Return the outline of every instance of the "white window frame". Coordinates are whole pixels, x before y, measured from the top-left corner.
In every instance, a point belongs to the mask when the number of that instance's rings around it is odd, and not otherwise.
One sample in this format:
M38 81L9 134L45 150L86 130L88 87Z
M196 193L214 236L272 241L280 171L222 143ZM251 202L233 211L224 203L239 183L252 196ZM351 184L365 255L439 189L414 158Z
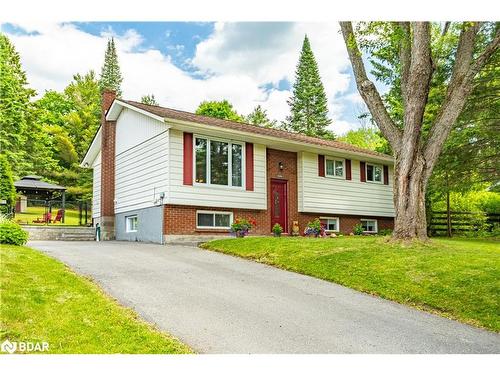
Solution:
M325 167L324 165L325 171L325 176L328 177L332 178L345 179L346 170L345 172L346 166L345 159L333 157L325 156ZM334 163L334 172L335 174L335 161L339 161L342 162L343 167L342 170L342 176L338 176L334 174L332 174L334 175L328 174L327 161L333 161Z
M378 233L378 220L376 219L361 219L360 221L362 225L363 220L364 221L373 221L375 224L375 231L363 231L363 233Z
M383 184L384 180L384 170L383 165L371 163L365 163L365 170L366 182L379 184ZM381 169L381 181L369 180L368 179L368 166L370 165L374 167L374 168L377 167ZM373 176L375 175L374 173Z
M245 179L246 175L246 146L245 142L235 141L227 139L207 136L195 134L193 142L193 184L197 186L206 186L218 188L225 188L241 190L245 190L246 183ZM211 181L211 160L210 155L211 141L214 141L228 143L228 185L212 184ZM206 183L196 182L196 139L205 139L207 142L206 165ZM241 172L242 176L241 178L242 182L241 186L232 186L232 144L237 144L241 146L242 150L242 163Z
M137 232L138 222L138 216L136 215L130 215L125 217L126 231L128 233L132 233ZM131 229L131 225L130 220L131 220L134 219L136 220L136 229Z
M338 233L340 230L340 221L339 217L320 217L320 220L326 220L326 225L325 232L330 233ZM328 221L330 220L335 220L337 229L335 230L328 230Z
M229 211L219 211L201 210L197 210L196 213L196 229L204 229L217 230L222 229L229 230L231 227L232 222L233 224L233 212ZM230 225L227 227L206 226L202 226L198 225L198 214L212 214L215 216L215 214L227 214L229 215L229 219ZM214 225L215 223L215 217L214 218Z

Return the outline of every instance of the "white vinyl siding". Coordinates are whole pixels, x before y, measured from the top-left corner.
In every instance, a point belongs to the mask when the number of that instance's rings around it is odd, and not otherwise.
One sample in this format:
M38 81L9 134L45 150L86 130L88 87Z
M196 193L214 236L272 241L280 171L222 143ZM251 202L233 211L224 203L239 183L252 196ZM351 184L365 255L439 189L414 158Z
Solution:
M99 218L101 214L100 207L101 201L100 203L101 197L101 152L99 152L92 166L93 170L93 185L92 208L92 218Z
M267 205L266 182L266 148L264 145L254 144L254 191L247 191L244 183L242 188L223 186L199 184L187 185L183 185L183 133L179 130L171 129L169 138L170 150L170 189L167 203L173 204L190 205L209 207L242 208L251 209L266 209ZM245 140L239 139L234 139L234 141L242 142ZM202 136L205 134L196 134L196 136ZM209 138L211 134L206 134ZM228 141L233 141L233 139L228 139Z
M120 213L135 209L151 207L162 203L161 194L167 195L168 189L168 162L169 152L168 147L169 131L164 123L126 109L118 117L116 128L116 155L115 178L115 213Z
M318 176L318 155L313 153L301 152L298 159L298 199L300 212L310 212L326 214L330 213L342 214L393 217L394 211L392 189L392 167L389 167L389 185L360 182L360 165L359 160L352 159L351 166L352 181L338 178L327 178Z

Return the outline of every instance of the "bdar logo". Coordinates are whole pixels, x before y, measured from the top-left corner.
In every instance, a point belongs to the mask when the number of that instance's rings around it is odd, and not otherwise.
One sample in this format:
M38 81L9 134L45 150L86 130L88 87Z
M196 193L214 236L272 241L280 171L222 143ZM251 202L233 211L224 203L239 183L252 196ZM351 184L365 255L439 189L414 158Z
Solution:
M15 352L16 351L17 343L15 342L10 342L8 339L4 341L0 346L2 352L6 352L11 354Z

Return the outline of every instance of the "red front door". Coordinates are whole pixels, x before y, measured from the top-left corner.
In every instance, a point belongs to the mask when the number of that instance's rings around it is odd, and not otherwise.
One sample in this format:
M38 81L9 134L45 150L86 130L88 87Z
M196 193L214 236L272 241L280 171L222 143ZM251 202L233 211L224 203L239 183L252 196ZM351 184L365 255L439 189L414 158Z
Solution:
M287 211L288 207L287 194L287 181L283 180L271 179L271 228L277 223L281 225L284 233L288 233L289 229L287 223Z

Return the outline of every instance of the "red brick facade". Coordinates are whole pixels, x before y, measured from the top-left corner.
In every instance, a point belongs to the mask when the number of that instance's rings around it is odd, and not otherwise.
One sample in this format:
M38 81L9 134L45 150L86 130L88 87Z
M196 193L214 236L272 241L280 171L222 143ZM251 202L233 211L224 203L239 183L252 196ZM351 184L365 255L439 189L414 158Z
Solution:
M101 107L102 110L101 119L101 202L100 206L101 210L100 224L101 230L101 238L105 240L114 239L114 208L115 176L115 159L116 121L106 121L105 116L112 103L116 96L115 92L111 91L105 90L102 96Z
M309 221L321 216L340 217L340 232L348 234L353 231L354 226L359 223L361 218L369 218L378 219L378 230L393 228L393 219L384 217L339 215L333 213L329 215L312 213L298 213L297 171L297 153L271 149L267 149L267 193L268 199L267 210L248 210L236 208L230 208L172 205L165 205L164 210L163 233L167 235L194 234L225 234L228 230L206 230L196 229L196 210L206 210L232 212L235 218L254 218L258 225L252 230L251 234L266 235L271 234L271 196L270 192L271 186L271 179L281 179L287 181L288 210L288 227L286 231L290 232L293 221L298 221L301 233ZM284 167L280 170L280 163Z

